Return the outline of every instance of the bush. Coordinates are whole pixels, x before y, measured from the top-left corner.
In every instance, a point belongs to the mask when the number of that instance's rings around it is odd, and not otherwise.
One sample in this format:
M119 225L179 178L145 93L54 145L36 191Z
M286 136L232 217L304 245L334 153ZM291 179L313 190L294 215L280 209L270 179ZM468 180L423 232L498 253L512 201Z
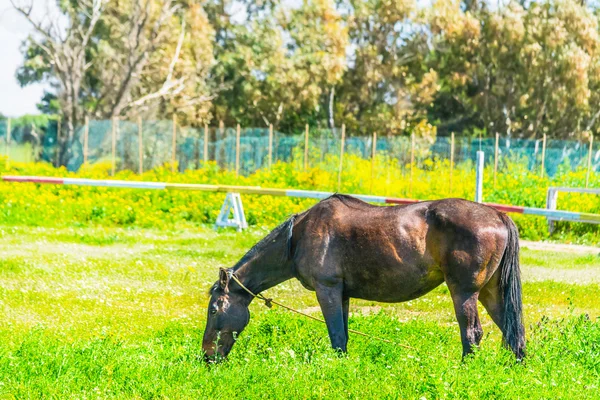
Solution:
M224 193L213 193L170 190L166 191L4 183L0 184L0 220L5 224L24 224L36 226L77 225L95 224L115 226L166 227L179 222L206 224L214 223L224 197ZM451 189L449 177L449 164L447 160L428 160L413 170L412 183L410 177L410 166L399 166L396 160L385 156L379 156L376 161L375 170L371 171L371 161L349 153L345 158L340 192L415 198L424 200L451 197L473 198L475 174L471 164L467 162L455 167ZM305 172L300 161L274 164L271 170L264 169L247 176L236 177L234 173L222 170L212 162L205 168L172 174L170 164L151 170L140 176L130 171L121 171L113 178L125 180L161 181L172 182L239 185L331 191L338 191L337 156L325 155L322 160ZM495 188L492 168L486 169L484 183L484 201L497 203L544 208L547 188L551 186L581 187L585 185L586 170L563 170L553 177L540 177L530 171L523 162L507 162L498 176ZM248 222L252 225L273 226L289 215L306 209L314 204L316 200L254 195L244 195L243 200ZM110 179L110 163L100 163L85 166L76 173L44 163L21 163L11 162L7 170L5 160L0 160L0 172L4 174L72 177L96 179ZM584 243L599 243L600 230L597 225L574 223L559 223L552 239ZM561 193L558 208L581 212L600 213L600 196ZM536 240L549 238L545 218L512 214L523 238ZM592 186L600 187L600 174L591 174Z

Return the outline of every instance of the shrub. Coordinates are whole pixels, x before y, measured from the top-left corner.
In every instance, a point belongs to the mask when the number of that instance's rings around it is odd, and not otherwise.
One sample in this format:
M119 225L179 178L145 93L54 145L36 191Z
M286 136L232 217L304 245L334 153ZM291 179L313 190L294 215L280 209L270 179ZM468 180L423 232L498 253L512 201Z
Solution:
M224 197L224 193L215 193L169 190L165 191L9 183L1 182L0 187L0 219L5 224L24 224L38 226L97 224L115 226L167 227L178 222L207 224L214 223ZM378 155L373 172L370 161L349 153L345 158L340 192L423 199L452 197L473 198L475 174L470 162L459 164L454 170L452 188L449 179L449 160L428 160L412 170L412 181L410 165L399 165L396 159ZM222 170L213 162L204 168L172 174L170 164L151 170L140 176L130 171L122 171L116 174L115 179L191 183L222 184L332 191L338 191L337 156L328 154L305 172L300 161L274 163L272 170L262 169L248 176L236 177L234 173ZM584 187L586 176L585 170L561 170L556 176L542 178L530 171L524 162L506 162L494 185L492 167L486 168L484 182L484 201L498 203L531 207L544 207L547 188L551 186ZM273 226L290 214L302 211L314 204L316 200L253 195L244 195L243 200L248 222L252 225ZM74 177L97 179L110 179L110 163L100 163L84 166L77 174L45 163L21 163L11 162L7 170L5 161L0 159L0 173L5 174ZM600 230L598 226L578 223L559 223L552 239L577 242L600 242ZM581 212L600 213L600 196L561 193L558 208ZM536 240L549 238L546 219L532 216L512 215L520 230L522 237ZM600 174L591 174L591 185L600 186Z

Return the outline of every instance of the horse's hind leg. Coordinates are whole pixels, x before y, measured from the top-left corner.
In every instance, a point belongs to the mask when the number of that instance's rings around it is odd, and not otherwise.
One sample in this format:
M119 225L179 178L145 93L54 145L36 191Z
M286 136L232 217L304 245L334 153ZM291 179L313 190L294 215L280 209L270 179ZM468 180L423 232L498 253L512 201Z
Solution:
M347 317L344 308L343 289L343 284L341 283L331 285L319 283L315 285L315 290L327 327L332 346L335 349L343 352L347 352Z
M473 352L473 347L478 346L483 335L477 308L478 292L463 292L455 286L449 283L448 286L451 293L457 319L460 328L463 351L463 357Z
M349 301L350 301L349 297L344 296L342 300L342 308L344 324L344 329L346 337L346 345L348 342L349 337L348 332L348 328L349 308Z
M502 323L503 319L502 294L500 293L499 286L500 272L498 270L480 291L479 300L485 308L496 325L503 331L503 325Z
M504 318L503 301L503 297L499 286L500 272L499 269L482 289L480 293L479 299L496 325L499 327L503 335L503 342L505 338L505 329L503 325Z

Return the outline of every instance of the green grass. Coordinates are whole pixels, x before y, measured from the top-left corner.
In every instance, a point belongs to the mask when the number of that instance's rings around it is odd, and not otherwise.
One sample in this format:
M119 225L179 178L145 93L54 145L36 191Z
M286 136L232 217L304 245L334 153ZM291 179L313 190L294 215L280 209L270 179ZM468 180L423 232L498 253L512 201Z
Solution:
M182 224L170 230L147 230L135 228L48 228L12 226L0 228L0 398L433 398L600 398L600 305L598 301L600 262L597 257L523 249L522 258L525 310L529 355L525 364L515 364L511 354L501 347L501 334L481 308L485 337L476 355L462 363L460 340L447 287L443 285L421 298L397 305L352 300L350 327L415 347L414 351L352 335L347 356L339 357L330 350L326 329L320 324L276 308L268 309L258 302L251 304L251 321L231 353L228 362L210 367L203 365L201 346L208 287L217 279L218 268L231 266L266 230L255 228L244 234ZM315 295L291 280L267 292L282 303L319 315ZM571 281L571 273L581 274L576 284Z
M598 254L593 254L563 253L555 251L541 251L531 250L527 248L521 248L521 262L530 267L539 267L555 269L585 269L597 267L600 265L600 249Z

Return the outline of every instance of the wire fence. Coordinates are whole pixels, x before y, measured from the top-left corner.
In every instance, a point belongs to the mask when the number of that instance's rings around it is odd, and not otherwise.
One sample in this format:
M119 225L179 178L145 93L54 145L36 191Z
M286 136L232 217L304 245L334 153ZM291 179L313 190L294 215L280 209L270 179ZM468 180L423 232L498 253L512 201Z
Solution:
M247 175L278 161L288 162L299 160L310 167L322 163L327 157L340 156L342 137L342 129L309 129L307 141L305 134L291 134L267 128L240 128L232 127L203 127L197 128L177 126L176 121L150 121L96 120L77 127L72 138L67 138L66 129L57 121L51 121L44 127L21 125L9 127L10 120L0 120L0 153L14 160L27 162L42 161L64 166L75 172L85 163L109 162L114 164L114 170L145 171L174 161L179 171L201 168L206 161L214 161L223 169L238 170L240 174ZM552 177L560 169L588 168L592 171L600 171L600 143L593 142L590 154L590 141L557 140L529 139L498 138L448 137L424 138L420 137L380 135L376 140L376 154L386 156L397 161L399 168L407 168L407 164L426 169L434 161L452 159L455 165L474 164L478 149L485 152L486 163L494 163L497 150L499 172L507 160L524 162L531 171L542 171ZM344 153L357 155L366 159L372 158L374 136L355 136L346 131L344 143Z

